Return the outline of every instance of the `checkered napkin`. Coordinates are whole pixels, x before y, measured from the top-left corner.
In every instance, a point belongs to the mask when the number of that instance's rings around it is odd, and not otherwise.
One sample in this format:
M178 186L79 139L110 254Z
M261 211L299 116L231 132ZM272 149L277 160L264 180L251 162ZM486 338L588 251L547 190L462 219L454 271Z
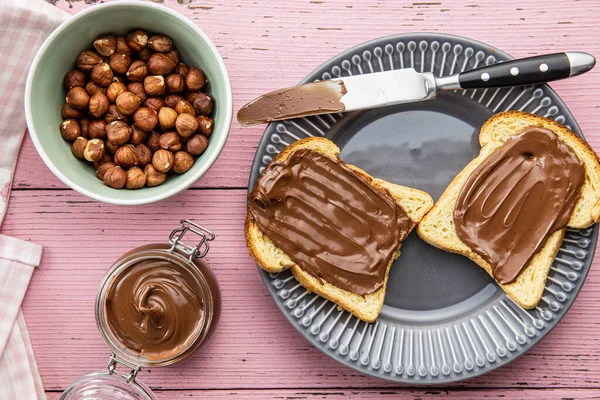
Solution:
M42 0L0 0L0 98L3 106L0 110L0 223L5 215L10 195L11 184L19 150L26 128L23 103L26 78L29 67L36 52L44 40L68 15ZM0 400L33 400L46 398L35 360L24 319L20 307L34 269L39 265L42 249L39 245L6 236L0 235Z
M0 235L0 377L0 399L33 399L46 399L26 327L20 307L34 269L39 265L42 253L42 247L36 244L5 236Z

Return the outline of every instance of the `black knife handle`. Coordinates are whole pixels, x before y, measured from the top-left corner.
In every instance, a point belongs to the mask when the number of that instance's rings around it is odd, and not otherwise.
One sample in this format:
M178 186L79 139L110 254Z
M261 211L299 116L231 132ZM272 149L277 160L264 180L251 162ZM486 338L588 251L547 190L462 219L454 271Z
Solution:
M514 86L542 83L565 78L589 71L595 64L594 57L586 53L573 53L558 53L508 61L460 73L458 78L461 87L466 89Z

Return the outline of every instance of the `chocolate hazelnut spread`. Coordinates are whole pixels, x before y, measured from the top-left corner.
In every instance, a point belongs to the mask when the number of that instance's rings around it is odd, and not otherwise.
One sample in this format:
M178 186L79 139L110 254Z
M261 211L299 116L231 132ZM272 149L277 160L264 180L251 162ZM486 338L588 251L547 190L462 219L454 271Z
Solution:
M123 345L149 359L161 359L171 357L187 350L196 340L200 331L204 308L201 295L202 289L194 276L187 270L176 264L163 259L149 259L136 262L123 271L110 286L105 302L108 324L112 332Z
M285 161L271 163L264 171L249 197L249 212L262 231L302 269L322 281L326 281L346 290L362 295L373 293L383 286L388 264L412 227L414 223L386 190L375 188L340 160L335 161L320 153L305 149L294 151Z
M270 122L283 119L297 118L318 113L326 112L345 111L345 106L341 99L347 92L343 82L331 80L318 82L308 85L301 85L296 87L277 90L266 94L245 105L238 111L237 118L241 125L250 125Z
M583 164L569 147L558 139L555 133L549 130L536 127L529 127L496 150L473 171L465 183L458 198L454 212L454 219L457 235L463 242L492 266L494 278L502 284L510 283L518 276L534 255L544 244L551 234L567 225L579 196L585 176Z

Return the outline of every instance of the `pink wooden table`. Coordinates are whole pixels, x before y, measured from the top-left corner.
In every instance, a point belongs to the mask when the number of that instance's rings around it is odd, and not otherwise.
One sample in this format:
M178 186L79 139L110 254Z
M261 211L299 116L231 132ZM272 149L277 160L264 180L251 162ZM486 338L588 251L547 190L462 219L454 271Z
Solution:
M193 188L174 198L155 205L128 208L96 203L67 188L45 167L27 136L22 148L7 216L0 232L44 245L43 261L32 281L23 307L42 378L50 399L57 399L61 391L84 372L104 368L110 353L96 330L93 309L97 287L108 266L123 252L145 243L165 241L168 233L183 217L199 221L219 234L207 259L218 275L224 298L222 319L217 334L206 348L178 366L143 371L141 378L163 399L202 398L334 398L429 397L448 392L452 398L524 398L600 398L600 251L581 294L566 317L541 343L520 359L483 377L447 387L414 388L368 377L342 366L309 345L277 310L247 253L243 239L246 187L251 160L263 129L259 127L243 129L234 121L227 145L214 167ZM600 3L596 0L566 1L472 1L280 0L164 0L165 5L184 14L207 32L219 49L227 65L233 85L235 110L262 92L294 84L322 62L350 46L385 35L418 31L436 31L467 36L491 44L517 57L564 50L585 50L600 58ZM585 75L552 85L573 112L592 147L600 152L600 67ZM93 0L80 1L48 0L72 14L90 6Z

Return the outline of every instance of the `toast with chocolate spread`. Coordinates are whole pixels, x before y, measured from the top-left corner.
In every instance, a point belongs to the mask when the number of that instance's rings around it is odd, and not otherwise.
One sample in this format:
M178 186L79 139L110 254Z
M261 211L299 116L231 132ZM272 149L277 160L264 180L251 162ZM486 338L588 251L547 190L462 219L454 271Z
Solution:
M364 321L373 322L379 314L383 305L389 269L399 254L400 244L433 205L433 200L427 193L373 178L357 167L345 164L339 157L340 150L332 141L322 138L307 138L294 143L282 151L263 172L249 198L249 206L245 226L245 236L250 255L263 270L270 272L279 272L289 268L294 276L306 289L332 301Z
M479 155L459 173L417 227L418 235L427 242L441 249L466 256L483 268L516 303L524 308L535 308L541 299L549 270L561 244L567 227L586 228L600 220L600 163L598 157L588 144L564 126L552 120L532 114L518 111L509 111L494 115L481 126L479 140L482 148Z

